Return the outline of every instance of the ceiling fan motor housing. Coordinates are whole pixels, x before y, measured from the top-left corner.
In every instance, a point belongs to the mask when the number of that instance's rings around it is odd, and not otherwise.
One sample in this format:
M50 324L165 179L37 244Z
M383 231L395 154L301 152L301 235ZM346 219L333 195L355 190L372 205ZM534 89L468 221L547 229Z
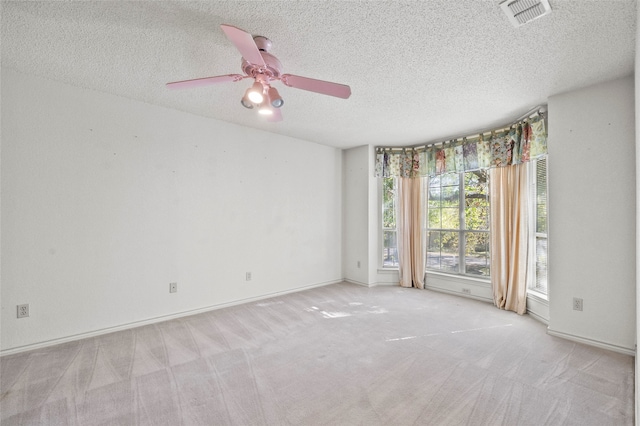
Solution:
M244 58L242 58L241 68L244 73L249 76L255 77L259 74L263 74L270 78L279 78L282 73L282 66L279 60L267 51L272 48L272 42L268 38L261 36L254 36L253 39L266 65L264 66L253 64L248 61Z
M266 37L262 36L254 36L253 39L258 49L263 52L267 52L271 49L272 45L272 44L271 40Z

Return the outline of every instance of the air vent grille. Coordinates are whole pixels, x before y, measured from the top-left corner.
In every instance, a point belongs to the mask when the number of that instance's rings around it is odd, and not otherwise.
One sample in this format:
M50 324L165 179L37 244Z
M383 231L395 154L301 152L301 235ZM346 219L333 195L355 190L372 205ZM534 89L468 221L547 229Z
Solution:
M534 20L551 12L551 9L548 0L505 0L500 5L514 27L518 27Z

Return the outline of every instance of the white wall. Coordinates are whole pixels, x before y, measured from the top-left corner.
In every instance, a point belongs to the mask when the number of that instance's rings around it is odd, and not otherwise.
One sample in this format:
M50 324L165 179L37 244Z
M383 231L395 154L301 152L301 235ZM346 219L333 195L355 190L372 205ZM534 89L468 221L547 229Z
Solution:
M343 151L343 203L345 207L343 211L343 275L346 280L363 285L369 285L369 220L370 211L369 206L369 150L367 145Z
M381 270L382 251L381 242L381 186L380 179L374 177L375 157L375 146L368 145L354 148L343 151L343 269L345 280L366 286L387 285L397 285L399 281L397 270ZM357 267L357 261L361 261L361 268Z
M1 264L2 351L9 350L203 308L341 280L342 152L337 149L255 130L29 76L2 69ZM16 304L30 303L31 317L16 320ZM169 282L178 282L178 293L168 294ZM251 282L244 281L247 270L254 274Z
M636 204L635 161L634 88L633 77L629 77L554 96L549 99L549 280L549 333L606 346L633 353L636 333L635 324L635 210ZM581 312L572 310L572 297L583 298L585 309Z

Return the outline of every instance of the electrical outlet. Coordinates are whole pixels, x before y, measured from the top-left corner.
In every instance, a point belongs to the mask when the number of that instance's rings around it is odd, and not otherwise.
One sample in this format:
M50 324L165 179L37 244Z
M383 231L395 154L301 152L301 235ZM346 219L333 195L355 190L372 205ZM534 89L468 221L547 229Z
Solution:
M17 318L20 318L29 317L29 304L24 304L20 305L17 305Z
M169 292L172 293L176 293L177 291L177 283L175 282L173 282L169 284Z
M466 288L462 288L462 292L463 294L467 294L470 295L471 293L470 289Z
M251 281L252 277L252 273L250 272L246 272L246 281Z
M575 298L574 296L573 301L573 310L580 311L584 310L583 309L583 299L581 298Z

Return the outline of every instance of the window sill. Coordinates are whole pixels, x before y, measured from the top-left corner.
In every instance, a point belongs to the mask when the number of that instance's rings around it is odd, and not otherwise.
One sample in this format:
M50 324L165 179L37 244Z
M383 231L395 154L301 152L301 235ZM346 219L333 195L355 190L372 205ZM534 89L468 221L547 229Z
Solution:
M377 271L380 274L390 274L397 273L399 272L399 268L395 267L396 268L378 268Z
M548 305L548 295L538 292L534 290L528 289L527 292L527 297L529 297L545 305Z
M485 278L477 277L459 274L450 274L428 270L426 272L427 275L436 276L448 280L454 280L459 282L461 280L478 284L489 285L490 287L491 282L489 278Z

